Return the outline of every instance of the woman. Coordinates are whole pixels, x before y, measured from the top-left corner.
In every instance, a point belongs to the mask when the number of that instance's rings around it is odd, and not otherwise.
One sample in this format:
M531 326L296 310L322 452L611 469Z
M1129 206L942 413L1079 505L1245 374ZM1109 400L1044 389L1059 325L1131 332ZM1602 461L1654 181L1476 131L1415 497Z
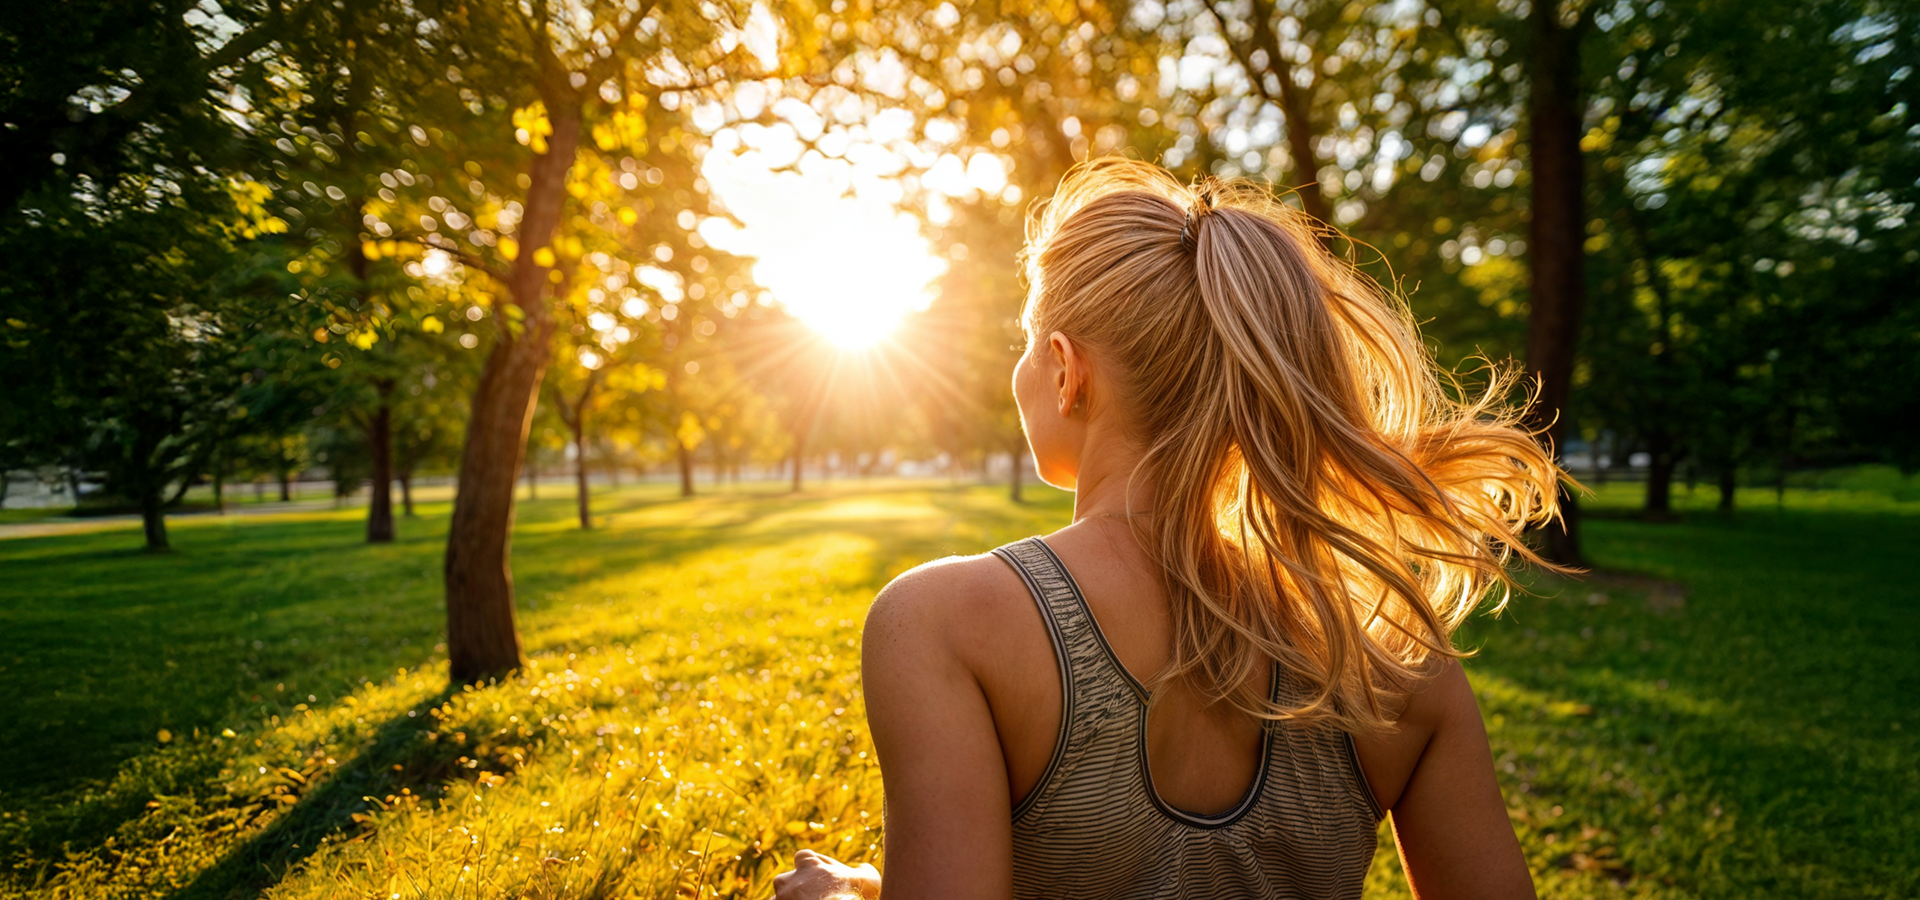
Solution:
M886 898L1358 897L1387 812L1415 894L1422 898L1532 898L1532 884L1501 799L1481 718L1450 636L1493 587L1504 603L1508 553L1532 559L1519 532L1554 515L1558 469L1498 403L1512 382L1500 377L1472 403L1437 376L1402 305L1320 245L1311 223L1254 186L1207 181L1189 189L1156 165L1101 159L1072 172L1029 229L1025 350L1012 384L1040 477L1076 494L1071 526L976 557L941 560L904 573L878 596L865 626L864 687L886 793ZM879 874L805 851L776 883L781 900L882 892Z

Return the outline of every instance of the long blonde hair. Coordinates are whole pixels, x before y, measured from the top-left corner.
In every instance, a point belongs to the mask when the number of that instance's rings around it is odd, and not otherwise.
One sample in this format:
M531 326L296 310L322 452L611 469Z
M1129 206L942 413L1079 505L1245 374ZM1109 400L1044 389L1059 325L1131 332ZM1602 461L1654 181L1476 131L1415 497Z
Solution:
M1528 525L1557 517L1558 469L1506 401L1514 386L1513 373L1490 368L1490 383L1472 396L1433 365L1401 300L1321 246L1315 223L1256 184L1209 179L1188 187L1154 164L1112 158L1084 162L1030 219L1024 260L1029 289L1022 322L1031 340L1060 331L1105 364L1144 456L1134 477L1150 479L1153 509L1134 526L1164 571L1172 612L1174 651L1160 682L1184 678L1210 700L1224 700L1257 717L1327 723L1361 733L1383 727L1434 656L1456 656L1452 633L1492 591L1496 610L1509 598L1511 554L1541 564L1520 537ZM1267 699L1265 670L1271 660L1309 689L1290 702Z

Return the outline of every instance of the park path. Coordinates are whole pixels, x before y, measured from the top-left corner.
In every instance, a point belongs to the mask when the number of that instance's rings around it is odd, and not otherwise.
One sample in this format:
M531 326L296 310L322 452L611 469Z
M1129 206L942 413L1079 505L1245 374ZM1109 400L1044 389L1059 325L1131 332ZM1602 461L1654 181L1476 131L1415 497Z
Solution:
M139 528L141 520L140 516L132 514L78 518L59 516L32 522L0 524L0 540L86 533ZM238 504L228 507L226 515L251 516L304 511L321 511L335 508L334 501L325 499L282 503ZM173 520L221 515L213 510L169 513L168 518Z

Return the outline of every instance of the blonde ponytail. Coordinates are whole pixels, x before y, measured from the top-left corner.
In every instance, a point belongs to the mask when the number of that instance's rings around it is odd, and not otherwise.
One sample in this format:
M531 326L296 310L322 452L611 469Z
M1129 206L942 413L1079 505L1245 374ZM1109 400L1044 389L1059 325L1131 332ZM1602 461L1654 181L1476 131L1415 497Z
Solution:
M1528 525L1555 517L1559 471L1505 403L1514 386L1512 374L1497 370L1484 390L1464 401L1446 391L1403 303L1320 245L1313 222L1254 184L1207 181L1189 188L1155 165L1102 158L1076 168L1030 222L1025 262L1029 291L1023 322L1030 336L1062 332L1110 365L1130 424L1146 451L1136 478L1149 479L1155 507L1135 525L1163 568L1173 613L1174 653L1162 680L1185 679L1204 694L1265 718L1327 722L1352 731L1371 731L1391 721L1393 704L1435 655L1455 656L1452 633L1496 586L1495 609L1507 602L1511 554L1544 565L1520 539ZM1274 660L1309 690L1299 702L1268 701L1264 671Z

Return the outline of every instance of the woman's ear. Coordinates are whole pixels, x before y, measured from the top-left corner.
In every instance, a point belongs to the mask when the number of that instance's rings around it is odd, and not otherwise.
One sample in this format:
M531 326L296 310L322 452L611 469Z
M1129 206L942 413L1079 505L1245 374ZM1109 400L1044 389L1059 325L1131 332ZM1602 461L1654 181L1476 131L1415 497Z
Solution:
M1056 365L1054 378L1060 416L1069 418L1085 404L1089 402L1090 374L1086 358L1066 335L1058 331L1050 333L1047 340L1048 350Z

